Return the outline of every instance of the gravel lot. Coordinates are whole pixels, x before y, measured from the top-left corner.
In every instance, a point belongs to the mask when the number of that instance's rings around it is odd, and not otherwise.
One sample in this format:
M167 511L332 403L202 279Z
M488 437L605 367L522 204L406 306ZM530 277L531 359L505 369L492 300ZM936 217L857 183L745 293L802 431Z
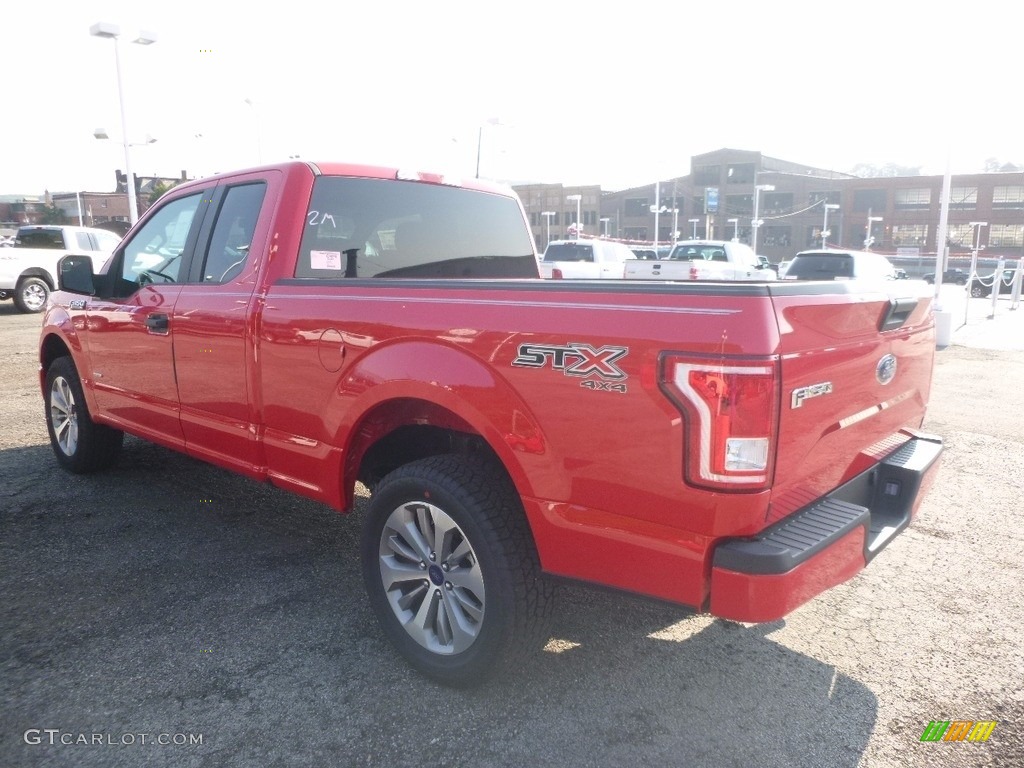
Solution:
M775 624L746 626L690 615L680 609L577 587L564 588L549 650L519 674L471 693L441 689L410 672L385 644L363 595L356 544L361 512L347 516L131 438L115 470L83 479L59 471L47 444L35 350L41 317L20 315L6 302L0 304L0 703L0 766L492 766L1020 766L1024 764L1024 540L1020 521L1024 480L1024 351L952 346L939 352L927 428L946 437L945 464L919 519L859 576ZM930 720L998 720L988 743L920 743L919 738Z

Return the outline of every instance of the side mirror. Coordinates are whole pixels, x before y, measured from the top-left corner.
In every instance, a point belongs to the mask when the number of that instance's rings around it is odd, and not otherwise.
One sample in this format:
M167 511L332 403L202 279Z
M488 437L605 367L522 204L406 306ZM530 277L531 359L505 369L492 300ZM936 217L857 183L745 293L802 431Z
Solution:
M60 290L78 294L95 295L96 291L95 287L92 261L90 257L86 256L69 255L62 258L58 263L58 272L57 279Z

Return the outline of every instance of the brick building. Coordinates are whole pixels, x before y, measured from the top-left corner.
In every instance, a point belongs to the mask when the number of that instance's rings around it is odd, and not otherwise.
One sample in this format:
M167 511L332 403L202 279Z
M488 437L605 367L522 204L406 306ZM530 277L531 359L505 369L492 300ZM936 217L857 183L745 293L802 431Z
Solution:
M602 193L599 187L565 188L558 184L516 186L528 215L539 249L546 244L544 209L563 216L576 205L564 198L581 190L601 201L583 221L590 234L606 233L617 239L649 243L654 239L655 217L651 206L658 206L658 241L662 243L694 236L751 242L755 203L759 222L757 250L776 262L790 258L801 249L820 247L827 209L830 246L863 249L870 221L871 249L892 254L935 254L943 176L915 176L863 178L777 159L751 151L724 149L691 157L691 174L631 189ZM1024 259L1024 171L953 175L947 237L952 253L969 251L980 229L980 243L988 256ZM986 222L987 226L975 227L970 222Z

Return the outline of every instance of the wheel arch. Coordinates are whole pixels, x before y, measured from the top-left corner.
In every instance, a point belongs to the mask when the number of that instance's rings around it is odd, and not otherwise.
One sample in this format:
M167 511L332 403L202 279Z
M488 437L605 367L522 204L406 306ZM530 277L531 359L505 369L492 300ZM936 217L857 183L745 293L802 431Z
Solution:
M16 284L27 278L36 277L42 279L48 286L50 291L56 290L56 282L52 274L44 268L38 267L29 267L22 272L17 279Z
M343 446L340 470L344 508L350 508L356 479L370 484L397 466L429 456L450 453L485 454L502 467L521 496L534 495L531 474L525 464L545 457L550 462L550 447L535 417L517 392L491 368L464 350L423 342L393 344L372 354L348 371L339 388L340 394L361 390L342 411L348 416L336 429L336 445ZM400 377L395 371L416 371L416 380Z

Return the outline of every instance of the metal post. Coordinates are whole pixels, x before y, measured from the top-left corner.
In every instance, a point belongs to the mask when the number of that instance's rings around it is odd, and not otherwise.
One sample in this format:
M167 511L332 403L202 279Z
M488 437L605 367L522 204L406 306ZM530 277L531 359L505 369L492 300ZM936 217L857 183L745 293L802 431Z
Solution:
M654 209L655 217L654 229L653 246L656 252L657 249L659 236L659 224L660 202L660 181L656 183L656 197Z

